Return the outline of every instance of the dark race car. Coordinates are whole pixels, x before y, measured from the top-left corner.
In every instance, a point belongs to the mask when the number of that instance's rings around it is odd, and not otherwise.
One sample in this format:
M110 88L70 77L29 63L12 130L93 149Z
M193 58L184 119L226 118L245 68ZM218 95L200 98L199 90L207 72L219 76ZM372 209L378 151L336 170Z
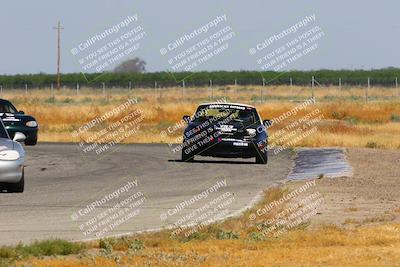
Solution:
M16 132L22 132L26 137L25 141L25 145L36 145L38 136L38 124L36 120L31 116L25 115L23 111L19 111L13 106L11 102L0 98L0 116L12 140Z
M268 120L262 121L258 113L254 107L248 105L232 103L207 103L199 106L192 118L186 115L182 118L189 123L184 132L182 148L182 161L193 161L195 155L231 158L248 158L255 157L257 164L267 164L268 158L267 152L268 136L265 126L269 126L272 122Z

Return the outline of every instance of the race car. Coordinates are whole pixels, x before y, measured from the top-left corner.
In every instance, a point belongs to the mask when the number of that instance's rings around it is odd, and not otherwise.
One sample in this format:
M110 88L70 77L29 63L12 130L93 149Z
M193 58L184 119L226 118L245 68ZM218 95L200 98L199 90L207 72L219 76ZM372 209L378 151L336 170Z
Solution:
M192 117L186 115L182 117L188 124L184 131L183 142L181 147L182 161L186 162L193 161L196 155L229 158L250 158L255 157L256 164L267 164L268 158L267 148L268 142L268 134L266 128L271 125L271 120L262 120L255 107L249 105L233 103L205 103L200 105L195 113Z
M22 193L24 190L24 166L25 152L21 144L17 143L24 141L26 137L23 133L16 132L12 140L5 128L3 123L0 118L0 192L5 189L10 193Z
M0 116L11 138L13 138L16 132L23 133L26 137L25 141L25 145L36 145L38 137L38 124L34 117L27 115L25 115L23 111L18 111L12 103L7 100L0 99Z

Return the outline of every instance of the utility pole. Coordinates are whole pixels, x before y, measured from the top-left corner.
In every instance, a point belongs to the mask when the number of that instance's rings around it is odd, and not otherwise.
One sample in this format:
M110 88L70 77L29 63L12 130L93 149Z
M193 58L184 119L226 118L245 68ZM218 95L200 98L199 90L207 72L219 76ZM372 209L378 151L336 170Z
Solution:
M59 92L60 88L60 61L61 57L60 44L61 30L65 29L61 27L60 21L58 21L58 23L57 27L54 27L52 28L57 30L57 89Z

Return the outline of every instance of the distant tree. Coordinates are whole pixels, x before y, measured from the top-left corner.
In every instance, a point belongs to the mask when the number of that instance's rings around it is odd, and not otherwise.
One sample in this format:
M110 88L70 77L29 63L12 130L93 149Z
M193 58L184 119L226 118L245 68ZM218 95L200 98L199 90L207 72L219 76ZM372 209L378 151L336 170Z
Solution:
M145 68L146 62L141 59L137 57L136 58L127 60L121 63L117 66L114 68L114 72L117 73L141 73L145 72Z

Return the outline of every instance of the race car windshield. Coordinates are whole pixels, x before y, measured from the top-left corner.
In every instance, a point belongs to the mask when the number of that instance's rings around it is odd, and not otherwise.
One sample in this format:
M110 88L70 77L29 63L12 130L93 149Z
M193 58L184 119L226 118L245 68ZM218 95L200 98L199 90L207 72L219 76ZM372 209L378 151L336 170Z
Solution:
M13 106L8 102L4 101L0 101L0 113L17 113L17 111L14 106Z
M224 108L220 108L200 107L196 113L198 115L194 119L194 121L203 121L212 119L223 120L227 119L233 122L239 122L245 124L253 124L259 122L257 114L254 109L245 109Z

